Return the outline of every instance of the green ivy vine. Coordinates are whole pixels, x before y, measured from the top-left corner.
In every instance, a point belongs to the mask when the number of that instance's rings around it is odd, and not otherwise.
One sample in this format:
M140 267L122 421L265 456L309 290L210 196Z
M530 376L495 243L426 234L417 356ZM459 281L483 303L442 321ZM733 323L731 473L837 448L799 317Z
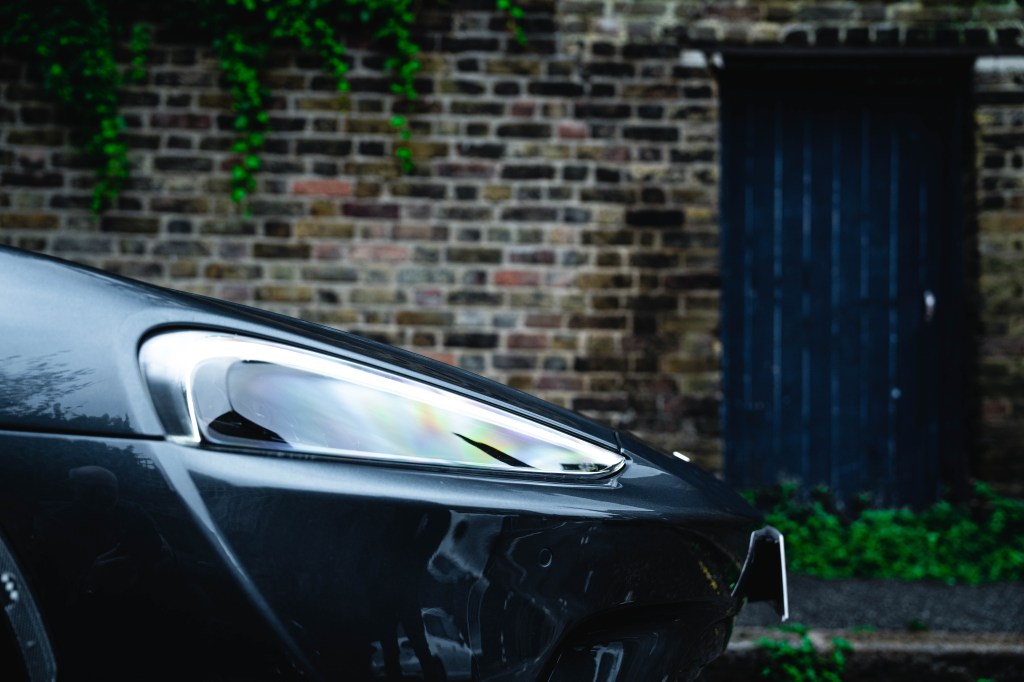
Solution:
M97 180L91 206L96 213L113 203L129 176L130 167L123 135L125 123L118 109L119 88L127 82L145 80L147 55L155 26L199 25L204 36L211 40L231 94L236 139L232 147L231 198L240 205L257 189L256 176L262 165L260 156L271 128L267 108L270 93L262 81L268 54L276 46L295 45L319 55L326 71L334 77L340 94L349 91L347 50L340 27L347 27L346 34L368 39L386 54L385 66L392 78L390 89L395 96L409 103L417 98L415 79L421 67L419 46L412 39L419 5L412 0L168 0L148 6L143 17L130 0L10 0L0 5L0 45L40 65L44 89L62 103L85 134L83 149L94 162ZM396 159L406 173L415 168L409 143L411 132L407 116L395 113L390 120L400 142L394 146ZM526 40L520 21L525 14L513 0L496 0L496 8L507 16L509 30L521 44ZM127 46L128 66L119 65L116 50Z

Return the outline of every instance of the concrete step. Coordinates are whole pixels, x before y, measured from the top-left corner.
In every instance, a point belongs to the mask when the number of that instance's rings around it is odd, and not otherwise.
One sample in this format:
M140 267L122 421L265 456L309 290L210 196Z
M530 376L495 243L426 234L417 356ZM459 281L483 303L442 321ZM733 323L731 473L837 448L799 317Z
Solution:
M809 632L815 650L824 655L831 650L833 638L844 638L852 644L853 651L848 658L843 682L976 682L983 679L991 679L1000 682L1024 682L1024 635L1018 633L916 632L876 630L871 632L837 629L822 629ZM799 644L800 636L770 628L738 627L725 654L705 669L699 680L706 682L749 682L761 679L761 670L769 664L769 654L757 643L763 638L787 638L794 646Z

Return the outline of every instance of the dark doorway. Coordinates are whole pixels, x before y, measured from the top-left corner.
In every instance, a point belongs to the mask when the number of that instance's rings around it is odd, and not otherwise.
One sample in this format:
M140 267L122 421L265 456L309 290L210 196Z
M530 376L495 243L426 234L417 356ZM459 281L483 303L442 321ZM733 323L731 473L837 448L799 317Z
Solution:
M923 505L936 499L943 485L959 483L964 474L964 354L963 161L971 64L969 60L825 60L808 55L794 60L727 57L720 77L722 161L721 207L722 267L723 416L726 475L734 484L748 488L792 479L807 485L826 484L843 500L866 491L876 503Z

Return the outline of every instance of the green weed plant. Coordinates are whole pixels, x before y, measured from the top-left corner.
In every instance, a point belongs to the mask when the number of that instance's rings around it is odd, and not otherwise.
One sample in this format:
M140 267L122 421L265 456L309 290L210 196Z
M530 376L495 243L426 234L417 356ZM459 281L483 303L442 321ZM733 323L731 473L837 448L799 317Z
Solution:
M192 36L212 44L231 95L236 137L230 167L232 200L241 204L256 190L256 175L262 167L260 155L272 126L267 111L270 93L263 81L267 56L274 47L299 47L320 56L324 68L335 80L340 94L349 91L346 37L360 44L369 43L385 55L384 67L391 75L390 91L399 99L389 120L399 139L394 148L395 159L405 173L413 170L409 122L404 114L417 97L415 79L421 68L420 48L412 39L419 12L436 4L407 0L167 0L139 5L131 0L10 0L0 4L0 46L39 68L44 89L63 106L84 137L81 148L93 162L96 174L92 206L97 213L113 203L131 173L123 132L126 125L119 108L120 88L125 84L144 80L153 27L189 26ZM525 43L522 8L513 0L495 0L495 9L506 17L509 31L519 43Z
M977 484L970 504L958 505L945 501L923 511L871 508L868 500L862 500L858 508L839 510L826 490L816 490L807 498L801 498L796 486L785 486L776 491L753 496L756 503L767 510L765 518L785 535L789 570L824 578L889 578L907 580L936 580L955 585L1024 580L1024 502L998 495L984 484Z
M812 641L809 628L799 624L792 624L779 627L781 633L788 633L789 636L759 638L756 645L768 653L769 661L760 672L761 678L781 682L842 682L848 658L854 650L850 642L842 638L832 638L830 650L820 652ZM793 641L794 634L797 639Z

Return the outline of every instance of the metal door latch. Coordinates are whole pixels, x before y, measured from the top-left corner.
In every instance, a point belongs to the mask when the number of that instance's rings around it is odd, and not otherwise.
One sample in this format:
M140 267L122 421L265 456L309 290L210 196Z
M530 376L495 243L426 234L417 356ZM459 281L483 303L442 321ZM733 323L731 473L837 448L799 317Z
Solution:
M936 302L936 298L934 294L931 290L925 290L923 298L924 296L925 321L930 323L933 319L935 314Z

